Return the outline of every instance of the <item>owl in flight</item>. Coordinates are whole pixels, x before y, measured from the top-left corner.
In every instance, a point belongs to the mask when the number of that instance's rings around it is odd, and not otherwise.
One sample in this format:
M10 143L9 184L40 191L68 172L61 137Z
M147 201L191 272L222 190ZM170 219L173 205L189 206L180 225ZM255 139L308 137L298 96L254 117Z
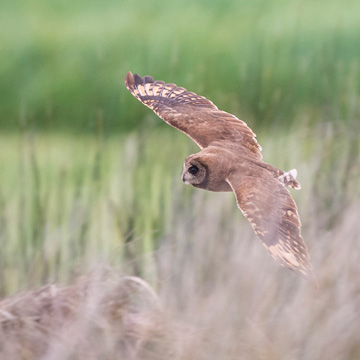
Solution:
M186 134L200 147L201 151L188 157L183 164L182 180L186 184L190 184L196 187L212 191L233 191L239 208L248 220L256 234L273 257L282 265L301 272L305 275L312 275L309 255L300 231L301 225L296 205L294 201L286 187L300 189L300 185L296 178L297 173L295 169L287 172L278 169L262 161L261 148L257 141L256 136L247 124L233 115L219 109L209 100L174 84L167 84L162 81L155 81L149 76L141 77L130 72L126 76L125 83L127 88L138 100L151 109L162 119L170 125Z

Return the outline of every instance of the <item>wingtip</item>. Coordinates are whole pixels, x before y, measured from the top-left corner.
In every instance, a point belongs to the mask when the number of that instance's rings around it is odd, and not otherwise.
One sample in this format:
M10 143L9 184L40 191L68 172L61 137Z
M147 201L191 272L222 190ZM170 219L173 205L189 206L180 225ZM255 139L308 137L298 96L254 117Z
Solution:
M318 290L319 288L318 282L316 277L314 273L311 265L309 264L307 268L303 271L301 271L302 273L305 277L314 287L314 288Z
M136 86L141 85L148 83L153 83L154 81L154 79L150 76L147 75L143 77L135 73L136 74L131 74L133 73L129 71L126 76L125 79L125 83L126 87L130 90L135 88Z
M135 84L134 77L131 71L129 71L126 75L125 80L125 84L126 86L129 90L133 88Z

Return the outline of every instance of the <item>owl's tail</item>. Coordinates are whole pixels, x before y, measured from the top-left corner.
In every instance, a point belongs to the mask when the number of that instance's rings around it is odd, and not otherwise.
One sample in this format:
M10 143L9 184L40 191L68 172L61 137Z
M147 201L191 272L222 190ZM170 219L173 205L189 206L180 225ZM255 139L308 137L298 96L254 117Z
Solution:
M285 172L281 175L278 178L280 182L282 182L285 186L293 188L297 190L299 190L301 189L301 185L300 184L296 179L297 174L297 170L296 169L292 169L291 171Z

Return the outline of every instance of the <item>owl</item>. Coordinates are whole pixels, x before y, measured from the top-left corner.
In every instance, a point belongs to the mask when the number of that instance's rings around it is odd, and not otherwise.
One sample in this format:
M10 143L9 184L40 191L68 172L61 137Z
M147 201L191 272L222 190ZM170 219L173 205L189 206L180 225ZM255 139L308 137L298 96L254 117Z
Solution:
M216 192L225 191L232 191L235 195L236 201L239 208L250 223L255 233L272 256L282 265L302 273L307 276L312 274L310 259L306 245L301 235L301 225L296 205L286 187L300 189L300 184L296 179L297 173L295 169L285 172L262 161L261 148L257 141L256 136L246 123L233 115L219 109L209 100L174 84L161 81L155 81L149 76L141 77L130 72L126 75L125 84L132 95L152 110L168 124L186 134L200 147L201 151L186 158L183 166L182 175L183 182L198 188Z

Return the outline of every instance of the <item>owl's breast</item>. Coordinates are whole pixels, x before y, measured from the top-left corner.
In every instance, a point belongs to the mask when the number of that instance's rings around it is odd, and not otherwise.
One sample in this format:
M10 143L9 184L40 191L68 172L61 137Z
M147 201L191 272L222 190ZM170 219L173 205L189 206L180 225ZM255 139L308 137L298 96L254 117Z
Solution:
M220 177L212 176L211 171L204 182L200 184L193 184L193 186L207 190L215 192L221 192L232 191L231 187L230 186L225 179L225 176L224 178Z

